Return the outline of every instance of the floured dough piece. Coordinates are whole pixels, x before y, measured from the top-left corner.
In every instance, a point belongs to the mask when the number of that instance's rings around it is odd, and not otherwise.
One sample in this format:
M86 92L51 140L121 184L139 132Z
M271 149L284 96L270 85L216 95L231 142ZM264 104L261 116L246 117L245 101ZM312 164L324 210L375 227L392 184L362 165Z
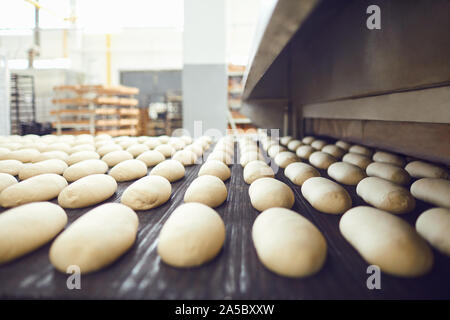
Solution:
M313 147L315 149L320 151L321 149L327 145L327 142L323 140L315 140L311 143L311 147Z
M163 226L159 236L157 252L164 262L175 267L192 267L199 266L213 259L220 252L225 240L225 226L221 217L215 210L205 205L198 203L187 203L179 206L170 216Z
M62 151L47 151L49 152L44 152L39 155L35 158L33 159L33 163L34 163L46 160L57 159L61 160L66 161L69 156L68 154Z
M109 153L113 152L114 151L120 151L124 149L120 146L120 145L112 143L108 143L110 144L107 144L98 148L97 153L102 157Z
M201 167L199 171L198 176L209 175L215 176L219 178L223 181L225 181L230 178L231 174L231 171L229 167L221 161L217 160L212 160L205 162Z
M149 149L153 150L154 149L158 146L162 144L161 142L158 138L154 137L151 137L147 139L143 144L149 147Z
M222 180L215 176L209 175L202 175L192 181L192 182L185 192L184 199L185 202L193 202L202 203L212 208L219 206L227 199L227 190L225 185Z
M303 143L299 140L292 140L287 144L287 148L291 151L295 152L299 146L300 147L302 144Z
M342 140L338 140L335 144L337 146L347 151L350 149L351 145L351 144Z
M109 265L115 261L129 249L135 241L138 227L138 218L135 212L130 208L124 205L116 203L108 203L97 207L84 214L73 223L62 233L55 240L50 249L49 257L52 264L58 271L66 273L68 267L74 265L79 267L82 274L97 271Z
M21 149L12 151L8 153L4 156L3 157L4 160L17 160L22 162L23 163L33 162L33 160L41 154L38 150L31 148L27 148L29 149Z
M331 155L335 158L337 159L341 159L346 152L345 150L335 145L327 145L323 147L321 151L327 153Z
M368 157L360 154L352 153L348 153L343 156L342 161L345 162L355 165L359 167L364 170L366 170L367 166L373 161Z
M296 154L299 158L307 160L312 153L316 151L314 148L308 145L304 145L297 148L296 153Z
M384 179L400 185L407 185L410 181L410 177L408 173L403 169L393 164L377 162L374 162L367 166L366 171L367 175L382 178Z
M139 160L135 159L126 160L116 165L109 171L109 175L113 177L117 182L129 181L139 179L147 174L147 167L145 163Z
M358 145L354 145L350 147L349 150L350 153L354 153L366 156L370 158L372 157L373 153L373 151L369 148L362 146Z
M71 145L69 143L61 142L56 142L48 145L45 151L62 151L68 154L70 154L71 149Z
M395 214L399 214L411 212L415 207L415 199L407 189L391 182L377 177L367 177L359 182L356 189L357 194L366 202L379 209L387 211Z
M283 151L285 152L281 152L276 155L274 160L277 165L282 168L286 168L291 163L299 161L299 160L295 153L288 151Z
M367 177L365 172L359 167L355 165L345 162L335 162L329 166L327 172L330 177L339 182L348 185L357 185L363 178Z
M302 143L309 145L315 140L315 138L311 136L307 136L302 139Z
M336 161L338 160L329 154L321 151L317 151L313 153L312 153L309 158L309 162L314 166L319 169L328 169L329 166L333 163L338 162Z
M95 152L96 149L94 145L90 144L80 144L76 145L76 143L70 150L70 154L72 154L83 151L88 151Z
M339 226L341 232L344 237L360 254L368 264L379 266L382 271L395 276L406 277L417 277L425 274L430 271L433 265L433 253L427 244L417 233L411 225L402 219L384 211L369 207L360 206L349 210L342 216Z
M284 147L279 145L273 145L269 147L268 151L268 155L272 158L273 158L279 153L288 150Z
M171 146L167 144L162 144L158 146L153 149L160 152L167 158L170 157L174 154L176 150Z
M260 178L255 181L250 185L249 190L249 194L252 206L259 211L263 211L270 208L277 207L282 207L290 209L294 204L295 198L292 190L284 183L280 181L273 178Z
M149 174L152 175L157 175L165 177L165 178L171 182L174 182L183 178L185 174L185 169L183 165L178 161L169 159L162 162L157 165L151 170Z
M208 156L207 161L213 160L217 160L221 161L227 165L229 165L233 164L233 155L232 157L229 153L222 151L217 151L215 150Z
M117 189L117 184L114 178L108 175L102 174L94 174L82 178L72 183L61 191L58 197L58 204L64 208L81 208L97 204L111 197Z
M139 160L143 161L147 166L148 167L152 167L160 163L165 160L165 159L164 155L160 152L155 150L149 150L139 155L136 159Z
M291 136L285 136L280 138L280 143L285 146L287 146L288 143L292 140L293 140L293 137Z
M248 151L244 153L240 156L240 163L242 167L244 167L249 163L252 161L259 160L260 160L264 161L265 159L263 155L258 151L260 150L257 150L253 151Z
M84 160L97 159L97 160L101 158L100 157L99 154L93 151L81 151L73 153L71 155L67 157L66 162L69 166L82 161Z
M290 277L302 277L309 276L318 272L322 267L325 261L327 252L327 246L325 238L317 228L309 221L296 212L283 208L270 208L261 213L256 219L253 225L252 232L252 238L259 260L270 270L280 275Z
M133 156L134 157L136 157L145 152L150 150L150 149L147 145L141 144L134 144L127 148L126 151L130 152Z
M67 181L60 175L51 173L47 173L32 177L28 179L12 185L8 187L0 193L0 206L5 207L12 207L32 202L45 201L50 200L58 196L58 195L67 185Z
M34 163L30 163L26 164L20 169L19 174L19 179L24 180L32 177L38 175L46 173L53 173L57 174L62 175L64 171L68 168L67 164L63 160L55 159L45 160L40 162Z
M202 146L201 146L197 144L190 144L192 145L188 145L184 150L188 150L193 152L198 156L196 157L201 157L203 154L203 150Z
M312 166L308 164L299 162L295 162L290 164L285 168L284 172L285 176L291 180L291 182L297 185L301 186L304 182L310 178L315 177L320 177L320 173Z
M182 166L189 166L194 165L196 160L197 160L197 156L193 151L185 150L178 150L172 157L172 159L180 162L184 165Z
M416 229L419 234L425 239L434 247L445 255L450 256L450 209L444 208L433 208L423 212L418 218L416 222Z
M129 160L133 159L133 158L132 154L127 151L121 150L117 151L114 151L107 154L103 156L101 160L105 162L110 168L113 167L121 162L126 161L124 160Z
M17 184L18 182L15 177L7 173L0 173L0 193L5 189L10 186L14 184Z
M121 198L121 203L135 210L148 210L159 206L167 202L170 198L172 189L169 181L164 177L153 175L155 176L147 176L138 180L129 186L124 192Z
M17 160L0 160L0 172L2 173L6 173L10 174L14 176L18 175L20 170L24 164L21 162Z
M440 167L426 162L420 161L412 161L406 165L405 169L412 177L419 178L438 178L449 179L450 177L448 171Z
M0 265L13 260L35 250L51 240L63 229L67 222L67 216L63 209L57 205L49 202L34 202L17 207L6 211L0 215Z
M410 189L413 196L416 198L440 207L450 208L450 180L445 179L427 178L423 178L416 181L412 184Z
M256 180L264 177L273 178L275 175L273 169L266 164L266 163L260 160L256 160L249 162L245 167L243 173L244 180L247 184L251 184L252 183Z
M105 162L101 160L92 159L90 160L84 160L72 165L65 170L63 174L64 178L69 182L72 182L89 175L96 174L102 174L107 172L109 166Z
M400 167L404 168L403 167L405 164L405 158L398 155L386 152L381 151L377 151L373 156L373 161L382 163L386 163L394 165Z
M325 213L334 214L341 214L351 208L352 204L351 198L347 191L340 185L328 179L321 177L313 177L303 182L301 189L302 194L307 201L317 210Z

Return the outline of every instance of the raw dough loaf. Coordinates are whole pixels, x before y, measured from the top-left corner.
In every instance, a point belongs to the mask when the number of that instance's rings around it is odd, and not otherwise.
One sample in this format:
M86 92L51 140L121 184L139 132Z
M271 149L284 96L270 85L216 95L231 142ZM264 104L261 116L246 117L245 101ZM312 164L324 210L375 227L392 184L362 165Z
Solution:
M159 206L167 202L170 198L172 189L169 181L163 177L154 175L156 176L147 176L138 180L129 186L123 193L121 199L121 203L135 210L148 210Z
M126 160L120 163L115 166L109 171L109 175L113 177L117 182L121 182L135 180L141 178L147 174L147 167L144 162L134 159Z
M359 182L356 189L357 194L366 202L377 208L396 214L408 213L415 208L415 199L407 189L391 182L377 177L367 177Z
M429 178L423 178L418 180L412 184L410 190L413 196L416 198L440 207L450 208L450 180L445 179Z
M203 150L202 146L201 146L197 144L190 144L192 145L188 145L184 150L188 150L193 152L198 156L196 157L201 157L203 154Z
M280 143L285 146L287 146L290 141L294 139L293 138L292 136L285 136L280 138Z
M323 140L315 140L311 143L311 147L312 147L317 150L321 150L323 147L327 145L327 142Z
M73 182L86 176L94 174L102 174L107 172L109 166L105 162L101 160L92 159L90 160L84 160L72 165L65 170L63 174L64 178L69 182Z
M97 153L102 157L111 152L116 151L120 151L124 149L120 146L120 145L112 143L108 143L110 144L107 144L98 148Z
M307 180L302 184L301 191L305 199L310 203L312 207L321 212L332 214L341 214L351 208L352 204L351 198L347 191L340 185L328 179L321 177L314 177Z
M215 176L219 178L223 181L225 181L230 178L231 174L231 171L228 166L223 163L222 161L215 160L211 160L206 162L201 166L201 167L199 171L198 176L209 175Z
M252 238L259 259L266 268L280 275L290 277L303 277L312 275L319 271L322 267L325 261L327 253L327 246L325 238L317 228L309 221L296 212L283 208L271 208L261 213L256 219L253 225L252 232Z
M284 147L279 145L272 145L268 150L268 155L272 158L274 158L278 153L288 150Z
M68 266L75 265L79 267L82 274L97 271L109 265L115 261L131 247L135 241L138 227L138 218L135 212L127 206L116 203L108 203L97 207L84 214L73 223L60 235L55 240L50 249L49 257L52 264L58 271L66 273Z
M10 186L14 184L17 184L18 182L15 177L7 173L0 173L0 193L5 189Z
M4 156L3 157L4 160L17 160L22 162L23 163L34 162L32 161L41 154L38 150L32 148L29 148L25 149L15 150L8 153Z
M194 165L197 159L197 155L192 151L186 150L178 150L172 157L172 159L180 162L184 165L182 166L189 166Z
M317 168L322 169L328 169L329 166L333 163L337 162L337 159L330 155L330 154L320 151L316 151L311 154L309 158L309 162L314 166Z
M0 160L0 172L2 173L6 173L16 176L18 175L20 170L24 164L21 162L17 160Z
M165 178L171 182L174 182L183 178L185 174L185 169L184 167L179 161L175 160L165 160L157 165L150 171L150 175L157 175L165 177Z
M44 152L40 154L40 155L33 159L33 163L34 163L46 160L55 159L59 159L65 161L66 161L69 156L68 154L62 151L47 151L49 152Z
M49 144L45 150L46 151L62 151L68 154L70 154L71 146L69 143L61 142L55 142L57 143L53 143Z
M27 204L8 210L0 215L0 265L13 260L35 250L51 240L54 237L63 229L67 222L67 216L63 209L57 205L49 202L37 202Z
M350 153L354 153L366 156L370 158L373 154L373 151L370 149L366 147L358 145L354 145L350 147L349 150Z
M287 145L288 149L291 151L295 152L299 146L300 147L302 144L303 143L299 140L291 140Z
M296 155L302 159L303 159L307 160L312 153L315 152L315 149L312 147L308 145L304 145L297 148L296 153Z
M28 179L12 185L7 188L0 193L0 206L5 207L12 207L32 202L45 201L50 200L58 196L58 195L67 185L67 181L60 175L51 173L47 173L32 177Z
M153 149L160 152L167 158L170 157L175 153L175 149L171 146L167 144L162 144L158 146Z
M406 165L405 169L412 177L419 178L438 178L449 179L450 177L449 173L445 169L435 165L426 162L420 161L412 161Z
M107 199L113 195L117 189L117 183L113 177L103 174L94 174L82 178L74 182L62 190L58 197L58 204L64 208L80 208L85 207L99 203Z
M142 153L135 159L143 161L147 166L148 167L152 167L160 163L165 160L165 159L164 155L160 152L155 150L152 150Z
M320 177L320 173L312 166L308 164L299 162L295 162L290 164L285 168L284 172L285 176L291 180L291 182L297 185L301 186L304 182L310 178L315 177Z
M240 163L242 167L244 167L249 163L252 161L259 160L265 160L264 156L258 151L247 151L240 156Z
M416 222L416 229L419 234L425 239L434 247L445 255L450 256L450 210L446 208L433 208L423 212L418 218Z
M163 226L160 232L157 251L162 260L169 265L176 267L193 267L201 265L213 259L220 252L225 240L225 226L221 217L215 210L205 205L198 203L187 203L179 206L171 215Z
M148 146L150 150L151 149L152 150L158 146L162 144L160 140L158 138L154 137L149 137L144 143L144 145Z
M340 140L339 140L334 144L337 146L347 151L350 149L351 146L352 145L344 141Z
M222 151L217 151L215 150L208 156L207 161L213 160L217 160L221 161L227 165L229 165L233 164L233 155L232 157L229 153Z
M127 148L126 151L130 152L133 156L134 157L136 157L145 152L150 150L150 149L147 145L141 144L134 144Z
M252 184L255 180L266 177L271 178L275 176L274 172L271 167L270 167L264 162L260 160L255 160L250 162L244 167L243 174L244 181L248 184Z
M321 151L327 153L331 155L335 158L337 159L341 159L346 152L345 150L335 145L327 145L323 147Z
M367 166L373 161L371 159L363 155L358 154L354 153L348 153L343 156L342 161L345 162L355 165L359 167L364 170L366 170Z
M284 183L280 181L273 178L260 178L255 181L250 185L249 190L249 194L252 206L259 211L263 211L270 208L277 207L282 207L290 209L294 204L295 199L293 191Z
M227 190L225 185L222 180L215 176L209 175L202 175L192 181L192 182L185 192L184 199L185 202L193 202L202 203L212 208L219 206L227 199Z
M386 152L381 151L377 151L373 156L373 161L378 162L391 164L400 167L404 168L403 167L405 164L405 159L401 156Z
M282 168L286 168L289 164L299 161L299 160L295 153L288 151L285 151L281 152L276 155L274 160L277 165Z
M113 167L121 162L126 161L124 160L129 160L133 159L133 158L132 154L127 151L123 150L118 150L120 151L115 151L108 153L102 157L102 161L104 161L110 168Z
M366 177L366 173L359 167L355 165L345 162L338 162L331 164L328 168L327 172L330 177L339 182L348 185L357 185L360 181Z
M66 162L69 166L82 161L84 160L97 159L97 160L101 158L100 157L98 153L93 151L78 151L80 152L76 152L67 157Z
M377 162L374 162L367 166L366 171L367 175L382 178L384 179L400 185L407 185L410 181L410 177L407 171L393 164Z
M73 146L70 150L70 154L72 154L83 151L90 151L94 152L96 149L94 145L90 144L81 144Z
M382 271L395 276L408 277L417 277L427 273L432 268L433 262L433 253L427 244L417 233L412 226L402 219L381 210L369 207L361 206L349 210L342 216L339 226L341 232L345 239L358 251L368 264L379 266Z
M315 139L315 138L311 136L307 136L302 139L302 143L310 145Z
M63 160L55 159L46 160L39 162L26 164L20 169L19 174L19 179L24 180L32 177L38 175L46 173L53 173L57 174L62 175L64 171L68 168L67 164Z

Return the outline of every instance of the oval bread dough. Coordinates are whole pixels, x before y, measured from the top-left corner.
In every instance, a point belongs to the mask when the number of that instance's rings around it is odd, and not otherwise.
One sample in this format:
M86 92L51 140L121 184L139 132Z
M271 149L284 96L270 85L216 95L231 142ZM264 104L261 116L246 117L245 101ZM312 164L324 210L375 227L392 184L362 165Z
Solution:
M117 189L117 184L114 178L108 175L102 174L93 174L77 180L62 190L58 197L58 204L64 208L80 208L85 207L99 203L111 197Z
M317 168L322 169L326 169L333 163L337 161L338 160L329 154L321 151L316 151L311 154L309 158L309 162L314 166Z
M5 189L10 186L14 184L17 184L18 182L15 177L7 173L0 173L0 193Z
M147 174L147 167L145 163L139 160L132 159L130 160L126 160L116 165L109 171L109 175L113 177L117 182L121 182L139 179Z
M67 185L67 181L60 175L51 173L47 173L32 177L28 179L12 185L7 188L0 193L0 206L5 207L12 207L32 202L45 201L50 200L58 196L58 195Z
M184 196L184 202L193 202L202 203L212 208L219 206L227 199L227 190L225 185L222 180L215 176L209 175L202 175L193 180L187 189Z
M91 159L89 160L84 160L72 165L65 170L63 174L64 178L69 182L73 182L86 176L94 174L101 174L106 173L108 169L108 165L102 160Z
M374 162L378 162L391 164L400 167L404 168L402 167L405 165L405 161L404 157L390 153L381 151L376 151L372 158Z
M349 153L354 153L362 155L369 157L372 157L373 153L374 152L370 149L366 147L358 145L354 145L349 148Z
M100 157L98 153L93 151L80 151L78 152L72 153L71 155L67 157L66 161L69 166L82 161L84 160L95 159L100 159Z
M228 153L224 151L217 151L215 150L208 156L207 161L213 160L217 160L221 161L227 165L229 165L233 164L233 156L232 156Z
M151 149L152 150L158 146L162 144L160 140L158 138L154 137L149 137L144 143L144 145L148 146L150 150Z
M229 167L221 161L215 160L212 160L205 162L201 167L199 171L198 176L209 175L215 176L219 178L223 181L225 181L230 178L231 174L231 171Z
M323 140L315 140L311 143L311 147L312 147L317 150L321 150L323 147L327 145L327 142Z
M66 161L69 156L68 154L62 151L47 151L49 152L44 152L40 154L40 155L33 159L33 163L34 163L46 160L55 159L59 159L65 161Z
M410 189L413 196L416 198L440 207L450 208L450 180L445 179L429 178L423 178L416 181L412 184Z
M116 151L120 151L124 149L120 146L120 145L112 143L109 143L97 149L97 153L102 157L111 152Z
M357 194L366 202L377 208L396 214L399 214L411 212L415 207L415 199L408 190L403 187L383 179L376 177L367 177L359 182L356 189Z
M433 254L426 242L419 236L412 226L402 219L386 212L370 207L361 206L350 209L342 216L339 226L341 232L345 239L358 251L368 264L379 266L382 271L395 276L408 277L417 277L427 273L432 268L433 262Z
M416 222L416 229L419 234L425 239L434 247L445 255L450 256L450 209L444 208L433 208L423 212L418 218Z
M277 165L282 168L286 168L291 163L299 161L299 160L295 153L288 151L285 151L281 152L276 155L274 160Z
M366 172L368 176L373 176L381 178L392 182L401 185L407 185L410 181L410 177L407 171L393 164L377 162L374 162L366 167Z
M127 151L133 155L133 157L136 157L145 152L150 150L150 149L147 145L141 144L134 144L127 148L126 151Z
M139 155L136 159L139 160L143 161L147 166L148 167L152 167L160 163L165 160L165 159L164 155L160 152L155 150L149 150Z
M255 151L248 151L244 153L241 154L240 159L240 163L242 167L244 167L249 163L252 161L256 160L260 160L264 161L265 159L263 155L257 150Z
M355 165L359 167L364 170L366 170L367 166L373 161L371 159L363 155L358 154L354 153L348 153L343 156L342 161L345 162Z
M357 185L360 181L366 177L366 173L359 167L355 165L345 162L338 162L331 164L328 168L327 172L330 177L339 182L348 185Z
M112 263L116 260L130 248L135 241L138 227L138 218L135 212L127 206L116 203L108 203L97 207L84 214L73 223L62 233L55 240L50 249L49 257L52 264L58 271L66 273L68 267L74 265L78 266L82 274L99 270Z
M301 191L305 199L310 203L312 207L321 212L332 214L341 214L351 208L352 204L351 198L347 191L340 185L328 179L321 177L314 177L307 180L302 184Z
M346 152L345 150L335 145L327 145L323 147L321 151L329 154L335 158L337 159L341 159Z
M449 179L450 177L448 171L440 167L426 162L420 161L412 161L406 165L405 169L412 177L419 178L438 178Z
M272 158L273 158L279 153L288 150L284 147L279 145L272 145L268 150L268 155Z
M63 229L67 222L67 216L63 209L57 205L49 202L34 202L17 207L6 211L0 215L0 265L13 260L35 250L51 240L54 237Z
M299 146L300 147L303 143L299 140L292 140L287 144L287 148L291 151L295 152Z
M280 138L280 143L283 145L287 146L289 142L293 140L293 137L291 136L285 136Z
M169 159L162 162L157 165L150 171L150 175L157 175L165 177L165 178L171 182L174 182L183 178L185 174L185 169L183 165L178 161Z
M162 260L169 265L177 267L193 267L201 265L213 259L220 252L225 240L225 226L221 217L215 210L205 205L198 203L187 203L179 206L171 215L163 226L160 232L157 251Z
M350 143L340 140L339 140L334 144L344 150L348 151L350 149L351 145Z
M260 160L255 160L250 162L244 167L243 174L244 181L248 184L252 184L255 180L266 177L271 178L275 176L273 169L270 167L264 162Z
M252 232L252 238L259 259L266 268L280 275L290 277L302 277L309 276L318 272L322 267L325 261L327 252L327 246L325 238L317 228L308 220L296 212L283 208L270 208L258 215L253 225Z
M167 158L170 157L175 153L175 149L171 146L167 144L162 144L158 146L153 149L160 152Z
M310 178L315 177L320 177L320 173L312 166L308 164L299 162L295 162L290 164L285 168L284 172L285 176L291 180L291 182L297 185L301 186L304 182Z
M310 145L315 139L315 138L311 136L307 136L302 139L302 143Z
M49 173L53 173L57 174L62 175L64 171L68 168L67 164L63 160L55 159L45 160L40 162L34 163L27 163L20 169L19 174L19 179L24 180L40 174Z
M282 207L290 209L294 204L295 200L293 192L289 186L282 182L273 178L260 178L255 181L250 185L249 190L249 194L252 206L259 211L263 211L270 208L277 207Z
M316 151L314 148L308 145L304 145L297 148L296 153L296 154L299 158L307 160L312 153Z
M148 210L159 206L167 202L170 198L172 189L169 181L163 177L154 175L156 176L147 176L138 180L129 186L123 193L121 199L121 203L135 210Z
M172 157L172 159L180 162L184 165L182 166L189 166L194 165L197 159L197 155L192 151L186 150L178 150Z
M23 163L34 162L32 161L41 154L38 150L32 148L29 148L25 149L15 150L8 153L2 158L5 160L17 160L22 162Z
M110 168L113 167L119 163L124 161L133 159L133 155L127 151L123 150L117 150L119 151L115 151L108 153L103 156L101 160L105 162Z

